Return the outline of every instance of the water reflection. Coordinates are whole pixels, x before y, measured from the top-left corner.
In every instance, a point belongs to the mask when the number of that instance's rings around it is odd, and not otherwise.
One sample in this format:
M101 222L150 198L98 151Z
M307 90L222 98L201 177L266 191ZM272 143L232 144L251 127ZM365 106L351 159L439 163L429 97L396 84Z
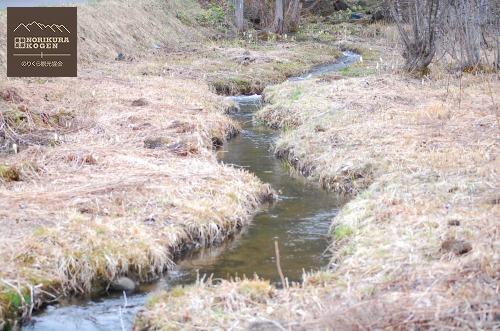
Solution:
M244 275L251 277L255 273L274 282L279 282L275 261L274 237L279 238L281 261L284 274L291 281L300 281L304 270L316 270L327 263L327 257L323 254L328 245L327 235L330 224L338 209L339 201L332 195L312 184L307 183L304 179L291 177L287 167L273 155L272 148L278 132L263 125L259 125L253 121L253 114L260 105L260 96L234 98L241 108L239 113L232 115L242 123L243 129L242 133L227 143L219 153L220 162L248 169L263 181L271 184L274 189L279 192L278 202L256 214L250 227L241 234L237 240L225 245L224 249L206 249L181 262L180 269L197 270L201 273L212 274L217 278L225 278ZM193 273L185 276L192 280Z

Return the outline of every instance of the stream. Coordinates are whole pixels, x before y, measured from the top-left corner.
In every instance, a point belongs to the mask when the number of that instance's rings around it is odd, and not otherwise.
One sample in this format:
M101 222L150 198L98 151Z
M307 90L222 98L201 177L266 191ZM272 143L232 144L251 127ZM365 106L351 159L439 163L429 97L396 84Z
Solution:
M230 97L240 106L240 111L230 116L241 122L242 133L228 141L218 153L219 161L225 164L245 168L273 187L278 193L278 200L271 205L265 206L254 216L252 223L233 239L218 247L201 249L190 253L160 280L152 284L141 286L135 294L128 296L118 293L112 293L107 296L91 300L69 299L56 305L52 306L35 315L23 330L41 331L102 330L130 330L136 313L142 308L150 294L179 285L192 284L201 275L211 275L215 278L227 279L237 276L253 277L255 273L281 287L275 259L274 238L278 238L283 272L290 282L300 282L304 271L319 270L328 263L328 256L324 255L329 243L329 227L343 201L334 194L330 194L299 176L293 176L285 163L274 157L272 145L280 132L254 121L254 112L262 106L262 96L255 95ZM342 57L334 63L315 67L301 76L289 80L302 80L339 70L359 60L359 55L351 52L344 52Z

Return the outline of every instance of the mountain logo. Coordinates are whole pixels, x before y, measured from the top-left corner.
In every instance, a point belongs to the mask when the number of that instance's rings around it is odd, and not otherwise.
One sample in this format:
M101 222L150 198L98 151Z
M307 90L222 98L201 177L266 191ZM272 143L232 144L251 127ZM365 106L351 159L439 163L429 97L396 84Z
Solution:
M12 31L15 32L19 29L23 28L27 30L28 32L32 32L32 28L33 29L38 27L39 30L46 30L50 29L54 32L63 32L70 33L70 31L63 25L54 24L48 25L34 21L28 24L21 23Z
M77 77L78 38L77 7L7 7L7 77Z

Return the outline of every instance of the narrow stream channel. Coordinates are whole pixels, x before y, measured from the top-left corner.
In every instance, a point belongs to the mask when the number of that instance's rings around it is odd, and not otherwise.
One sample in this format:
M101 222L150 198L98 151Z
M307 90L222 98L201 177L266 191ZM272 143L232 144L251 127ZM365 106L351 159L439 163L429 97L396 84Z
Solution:
M276 267L274 244L274 237L279 239L281 263L285 275L289 281L300 281L304 271L318 270L327 264L328 257L323 254L328 245L328 229L342 202L334 195L330 194L300 177L291 176L289 170L284 163L273 156L272 146L279 132L271 129L254 121L254 112L262 106L261 96L240 96L231 98L241 107L240 111L232 116L242 124L243 131L236 137L230 140L218 153L219 160L225 164L243 167L257 176L264 182L270 183L279 194L278 202L264 208L255 215L252 224L235 238L222 246L193 252L187 256L166 276L154 284L141 287L139 292L126 298L123 294L115 294L89 301L78 300L68 301L48 308L34 317L24 330L56 331L85 330L130 330L135 314L145 303L152 292L178 285L193 283L198 275L211 275L215 278L228 278L245 275L251 277L256 274L279 285L279 278ZM344 52L344 56L334 63L313 68L302 76L290 80L306 79L343 68L357 61L359 57L356 53Z

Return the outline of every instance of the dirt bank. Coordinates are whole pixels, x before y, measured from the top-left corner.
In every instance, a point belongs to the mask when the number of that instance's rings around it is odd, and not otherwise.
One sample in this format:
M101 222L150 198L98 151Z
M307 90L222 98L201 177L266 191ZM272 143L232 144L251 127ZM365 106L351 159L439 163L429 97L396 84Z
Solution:
M209 325L215 329L372 329L451 328L492 329L498 327L499 235L497 221L500 217L498 189L499 185L498 104L499 77L495 74L466 75L461 79L453 77L435 66L431 78L415 79L391 71L391 53L381 50L380 60L371 59L368 64L360 64L355 75L343 73L308 81L288 82L268 88L264 92L269 103L257 117L284 130L276 146L276 155L286 159L297 171L328 189L353 195L354 199L343 208L332 224L332 258L328 271L306 275L303 285L280 291L261 280L198 284L189 288L177 289L158 295L138 317L135 329L197 328ZM367 33L361 36L368 45Z

